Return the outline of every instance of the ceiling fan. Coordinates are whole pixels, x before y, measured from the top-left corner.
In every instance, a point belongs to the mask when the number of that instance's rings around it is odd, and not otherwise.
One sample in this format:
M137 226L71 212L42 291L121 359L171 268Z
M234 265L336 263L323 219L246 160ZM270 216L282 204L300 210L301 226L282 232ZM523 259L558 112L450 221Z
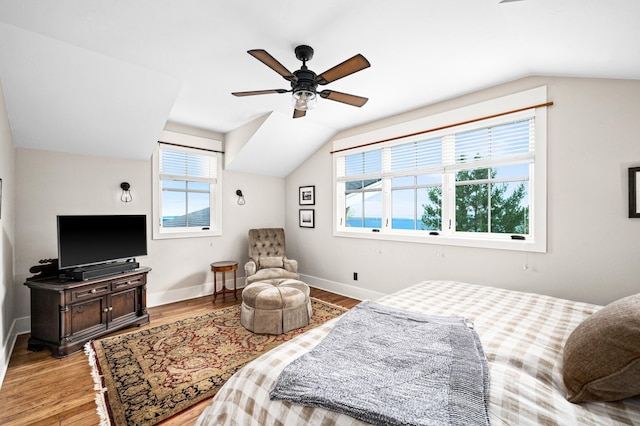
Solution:
M331 90L323 90L317 93L317 86L327 84L362 70L371 65L363 55L358 54L349 59L318 75L306 67L306 62L312 59L314 51L310 46L300 45L295 48L296 58L302 62L302 66L298 71L291 72L266 51L261 49L250 50L247 52L275 71L291 84L291 89L276 89L240 92L232 92L236 96L247 96L278 93L292 93L292 102L294 106L293 118L305 117L307 109L314 108L318 95L323 98L359 107L363 106L368 100L367 98Z

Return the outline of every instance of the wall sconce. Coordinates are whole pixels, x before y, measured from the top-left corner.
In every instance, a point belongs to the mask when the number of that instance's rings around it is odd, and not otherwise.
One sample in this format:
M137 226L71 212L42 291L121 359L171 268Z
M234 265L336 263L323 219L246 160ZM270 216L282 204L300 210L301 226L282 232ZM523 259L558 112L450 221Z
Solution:
M122 193L120 198L122 202L123 202L127 203L132 201L132 196L130 190L130 184L127 182L122 182L120 185L121 190L122 188Z
M243 194L241 190L237 189L239 190L236 190L236 195L238 196L237 203L239 205L245 205L245 199Z

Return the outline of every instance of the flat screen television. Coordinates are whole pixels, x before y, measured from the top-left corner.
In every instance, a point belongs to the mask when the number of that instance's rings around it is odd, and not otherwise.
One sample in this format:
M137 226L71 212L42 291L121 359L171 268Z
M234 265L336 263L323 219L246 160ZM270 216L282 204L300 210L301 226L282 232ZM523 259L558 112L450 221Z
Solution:
M57 219L58 265L61 270L76 267L101 264L110 262L130 259L147 254L147 242L146 215L58 215Z

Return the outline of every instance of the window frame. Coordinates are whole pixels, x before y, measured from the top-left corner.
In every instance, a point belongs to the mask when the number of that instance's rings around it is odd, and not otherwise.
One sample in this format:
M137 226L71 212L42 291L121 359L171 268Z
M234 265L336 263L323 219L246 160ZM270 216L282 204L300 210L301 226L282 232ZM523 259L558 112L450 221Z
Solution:
M540 107L503 116L491 116L499 113L547 103L546 87L537 88L458 109L430 116L360 135L334 140L333 149L342 151L333 154L334 205L333 236L344 237L470 247L538 252L547 252L546 207L546 160L547 107ZM476 128L484 128L508 122L528 115L534 117L535 153L529 164L529 233L524 240L511 238L511 234L451 232L445 222L437 236L426 230L404 230L392 228L392 202L391 177L385 176L384 170L378 175L383 177L382 228L348 228L341 222L346 222L345 212L344 178L338 177L340 157L383 148L382 157L386 155L384 149L397 145L448 135ZM459 165L449 167L445 165L442 172L443 208L451 210L443 215L444 220L452 219L455 224L455 171L461 169ZM458 122L467 123L449 128L396 140L392 133L418 133L420 129L441 127ZM378 138L386 141L370 147L365 139ZM468 123L476 117L492 117L485 120ZM471 169L482 168L483 161L479 161ZM353 176L355 181L362 176ZM444 200L448 196L446 206ZM416 174L408 172L409 176Z
M152 175L153 229L152 235L155 240L166 239L222 236L222 153L215 149L201 147L203 138L181 135L181 143L163 142L159 141L152 156ZM160 151L163 146L170 150L195 153L215 158L216 164L216 176L209 186L210 223L209 229L181 227L177 228L163 228L162 223L162 181L160 173ZM188 142L190 138L194 139L191 143L195 146L188 146L184 144L185 137ZM172 132L163 132L169 134Z

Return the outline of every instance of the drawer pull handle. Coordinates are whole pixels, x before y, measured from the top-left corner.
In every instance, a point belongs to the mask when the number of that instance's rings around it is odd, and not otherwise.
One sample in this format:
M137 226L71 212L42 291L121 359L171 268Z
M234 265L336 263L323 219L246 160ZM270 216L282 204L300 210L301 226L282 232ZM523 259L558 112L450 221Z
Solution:
M103 311L105 313L106 313L110 310L108 308L104 308Z
M97 293L97 288L96 290L95 288L90 291L90 292L94 294Z

